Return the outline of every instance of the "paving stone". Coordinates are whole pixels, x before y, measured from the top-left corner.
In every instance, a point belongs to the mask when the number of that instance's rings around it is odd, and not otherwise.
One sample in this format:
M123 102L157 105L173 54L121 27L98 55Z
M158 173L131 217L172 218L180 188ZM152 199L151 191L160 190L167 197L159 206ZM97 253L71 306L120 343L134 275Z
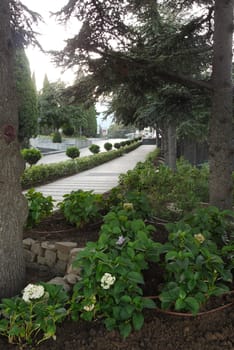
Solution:
M55 201L55 202L59 202L63 200L63 195L79 189L86 191L93 190L94 193L102 193L106 192L114 187L118 184L118 178L120 173L125 173L129 170L133 169L139 161L144 161L149 153L155 149L155 145L142 145L135 150L131 152L106 163L98 166L94 168L63 179L58 180L52 183L37 187L36 186L36 190L42 193L47 196L51 195ZM52 156L50 162L54 162L55 156Z

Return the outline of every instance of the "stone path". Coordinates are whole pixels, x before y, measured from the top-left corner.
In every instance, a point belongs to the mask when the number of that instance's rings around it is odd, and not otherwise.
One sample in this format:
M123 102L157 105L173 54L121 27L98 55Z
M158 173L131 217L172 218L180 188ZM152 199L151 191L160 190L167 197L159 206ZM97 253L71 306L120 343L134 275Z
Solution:
M121 173L125 173L129 170L133 169L139 161L144 161L149 153L155 149L155 145L142 145L135 150L118 158L106 163L86 171L80 173L54 182L49 184L36 187L36 191L41 191L45 196L51 195L56 202L63 200L63 195L79 189L86 190L84 191L92 190L96 193L103 193L109 190L114 187L118 184L118 178Z

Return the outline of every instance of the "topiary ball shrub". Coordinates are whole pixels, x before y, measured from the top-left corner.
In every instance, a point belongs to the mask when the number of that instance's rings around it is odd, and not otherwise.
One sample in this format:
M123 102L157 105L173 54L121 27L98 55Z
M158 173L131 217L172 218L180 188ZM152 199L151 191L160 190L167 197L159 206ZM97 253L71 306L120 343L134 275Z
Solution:
M34 164L35 164L41 159L42 155L40 151L40 150L33 148L29 148L31 149L23 149L22 148L21 153L25 161L31 166Z
M107 151L110 151L112 148L112 144L108 142L107 141L104 145L104 149Z
M61 143L62 142L62 138L60 132L56 132L53 134L52 141L54 143Z
M74 159L79 157L80 156L80 152L78 148L74 146L70 147L68 147L66 151L66 154L69 158Z
M114 148L116 149L120 149L121 146L120 143L114 143Z
M90 145L89 149L91 153L96 154L100 152L100 146L95 144L91 144L93 145Z
M63 133L64 135L70 137L68 136L73 136L75 131L74 127L73 127L69 125L64 125L62 129L63 131Z

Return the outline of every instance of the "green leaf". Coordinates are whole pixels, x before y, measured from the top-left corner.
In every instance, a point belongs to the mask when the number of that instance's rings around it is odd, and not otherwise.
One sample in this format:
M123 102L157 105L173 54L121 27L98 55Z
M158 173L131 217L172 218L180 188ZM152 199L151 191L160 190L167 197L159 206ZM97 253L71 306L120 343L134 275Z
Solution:
M182 300L183 299L186 297L186 292L182 289L180 289L179 296Z
M121 297L120 300L122 302L127 303L131 303L132 301L132 299L129 295L125 295Z
M125 306L121 307L120 312L120 319L122 320L126 320L130 318L131 317L134 310L135 309L133 305L131 305L127 304L129 305L123 305Z
M175 310L183 310L185 308L186 304L184 300L185 299L177 299L175 305Z
M155 302L151 299L147 298L143 298L142 302L143 308L154 309L156 306Z
M137 331L141 329L144 323L144 318L143 314L139 312L135 312L133 315L132 320L134 329Z
M114 288L114 294L119 294L123 292L126 288L126 283L124 283L120 280L119 279L116 283L115 281Z
M5 319L1 319L0 322L0 333L2 333L6 331L7 331L8 327L8 321Z
M227 292L228 290L229 292L229 288L226 286L222 284L223 285L220 285L218 286L213 289L211 295L213 295L218 296L223 294Z
M106 318L104 321L104 323L108 331L110 331L114 329L116 325L116 320L113 318Z
M132 328L130 324L131 323L123 323L119 325L119 329L120 333L123 338L127 338L131 332Z
M185 302L187 305L190 311L195 315L198 313L200 306L198 302L195 298L191 297L187 297L185 300Z
M132 272L129 272L127 276L129 280L131 280L133 282L141 284L144 284L144 280L142 274L138 272L130 271Z
M178 255L177 251L170 251L166 254L165 259L166 261L171 260L173 260L177 258L178 256Z

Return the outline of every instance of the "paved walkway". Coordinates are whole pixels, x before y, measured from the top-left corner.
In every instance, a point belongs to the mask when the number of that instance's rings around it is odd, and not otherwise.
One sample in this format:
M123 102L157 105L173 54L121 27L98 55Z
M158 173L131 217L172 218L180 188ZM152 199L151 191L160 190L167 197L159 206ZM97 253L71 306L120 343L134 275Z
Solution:
M118 184L118 178L121 173L125 173L129 170L133 169L139 161L144 161L149 153L155 149L155 145L142 145L135 150L131 152L106 163L91 169L72 176L61 179L49 184L36 187L36 190L42 192L45 196L51 195L56 202L63 200L63 195L79 189L87 191L92 190L96 193L103 193L109 190L114 187Z
M64 152L59 152L57 153L49 154L45 155L41 158L37 164L44 164L57 163L63 161L69 160L70 158L66 156L66 153ZM126 141L126 139L90 139L94 145L95 144L96 144L100 146L100 151L103 152L105 151L104 146L105 143L108 142L112 143L112 146L114 143L118 143L122 141ZM88 147L86 147L80 149L80 158L85 156L89 156L93 154L90 152Z

